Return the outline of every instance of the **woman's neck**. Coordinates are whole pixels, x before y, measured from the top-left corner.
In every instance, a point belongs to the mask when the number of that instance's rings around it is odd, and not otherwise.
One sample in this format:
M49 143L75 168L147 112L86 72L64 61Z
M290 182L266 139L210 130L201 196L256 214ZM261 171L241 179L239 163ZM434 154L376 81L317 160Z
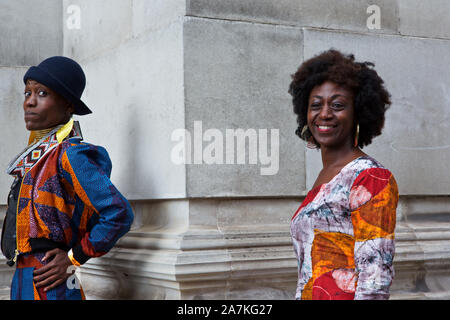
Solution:
M324 169L334 167L342 167L351 161L359 157L367 155L357 147L352 146L347 148L334 149L326 148L321 148L321 152L323 167Z
M36 130L33 131L34 135L34 140L31 142L32 144L37 142L39 141L50 132L57 126L49 128L48 129Z

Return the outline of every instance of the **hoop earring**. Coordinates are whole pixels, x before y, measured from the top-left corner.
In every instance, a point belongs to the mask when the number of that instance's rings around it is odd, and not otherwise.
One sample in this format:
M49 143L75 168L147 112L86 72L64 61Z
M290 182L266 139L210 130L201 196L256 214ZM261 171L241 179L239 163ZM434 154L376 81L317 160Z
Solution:
M359 141L359 133L360 129L359 124L357 124L356 131L356 133L354 143L354 147L357 147L359 142L358 139Z
M306 124L302 129L300 135L300 137L307 140L309 137L305 137L305 135L308 129L308 127Z
M301 134L300 132L300 137L303 139L307 142L306 147L310 149L317 149L319 148L317 144L315 142L314 138L309 130L308 126L306 124L302 129Z

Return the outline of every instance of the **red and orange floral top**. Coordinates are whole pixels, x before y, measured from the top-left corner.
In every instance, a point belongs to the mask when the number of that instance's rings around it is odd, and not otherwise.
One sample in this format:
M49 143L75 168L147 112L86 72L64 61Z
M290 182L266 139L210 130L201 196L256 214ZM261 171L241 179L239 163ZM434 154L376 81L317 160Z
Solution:
M393 261L395 249L394 236L398 198L398 188L392 173L371 157L363 156L350 162L329 182L310 190L303 202L294 215L291 222L291 234L295 251L298 261L298 281L295 299L334 300L372 299L388 299L390 286L394 275Z

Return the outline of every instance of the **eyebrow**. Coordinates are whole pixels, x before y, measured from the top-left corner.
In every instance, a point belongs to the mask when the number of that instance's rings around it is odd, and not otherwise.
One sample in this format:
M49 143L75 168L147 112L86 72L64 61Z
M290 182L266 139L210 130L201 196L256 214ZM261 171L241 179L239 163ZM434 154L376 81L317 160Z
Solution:
M334 95L330 98L334 99L338 97L350 98L349 97L349 96L342 94L336 94ZM323 97L318 95L311 96L314 98L314 97L316 98L323 99Z

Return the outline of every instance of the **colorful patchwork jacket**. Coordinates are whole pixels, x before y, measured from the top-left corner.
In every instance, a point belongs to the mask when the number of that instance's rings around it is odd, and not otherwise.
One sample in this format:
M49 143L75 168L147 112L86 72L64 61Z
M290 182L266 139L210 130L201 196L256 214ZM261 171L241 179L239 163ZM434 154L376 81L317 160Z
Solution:
M17 238L17 255L33 252L49 243L67 250L72 249L73 257L78 264L82 264L92 257L98 257L107 253L130 228L133 218L133 213L129 203L110 181L112 165L106 149L82 142L82 136L77 123L72 120L66 124L55 129L38 142L30 146L11 163L8 169L8 173L22 179L17 208L16 232Z

